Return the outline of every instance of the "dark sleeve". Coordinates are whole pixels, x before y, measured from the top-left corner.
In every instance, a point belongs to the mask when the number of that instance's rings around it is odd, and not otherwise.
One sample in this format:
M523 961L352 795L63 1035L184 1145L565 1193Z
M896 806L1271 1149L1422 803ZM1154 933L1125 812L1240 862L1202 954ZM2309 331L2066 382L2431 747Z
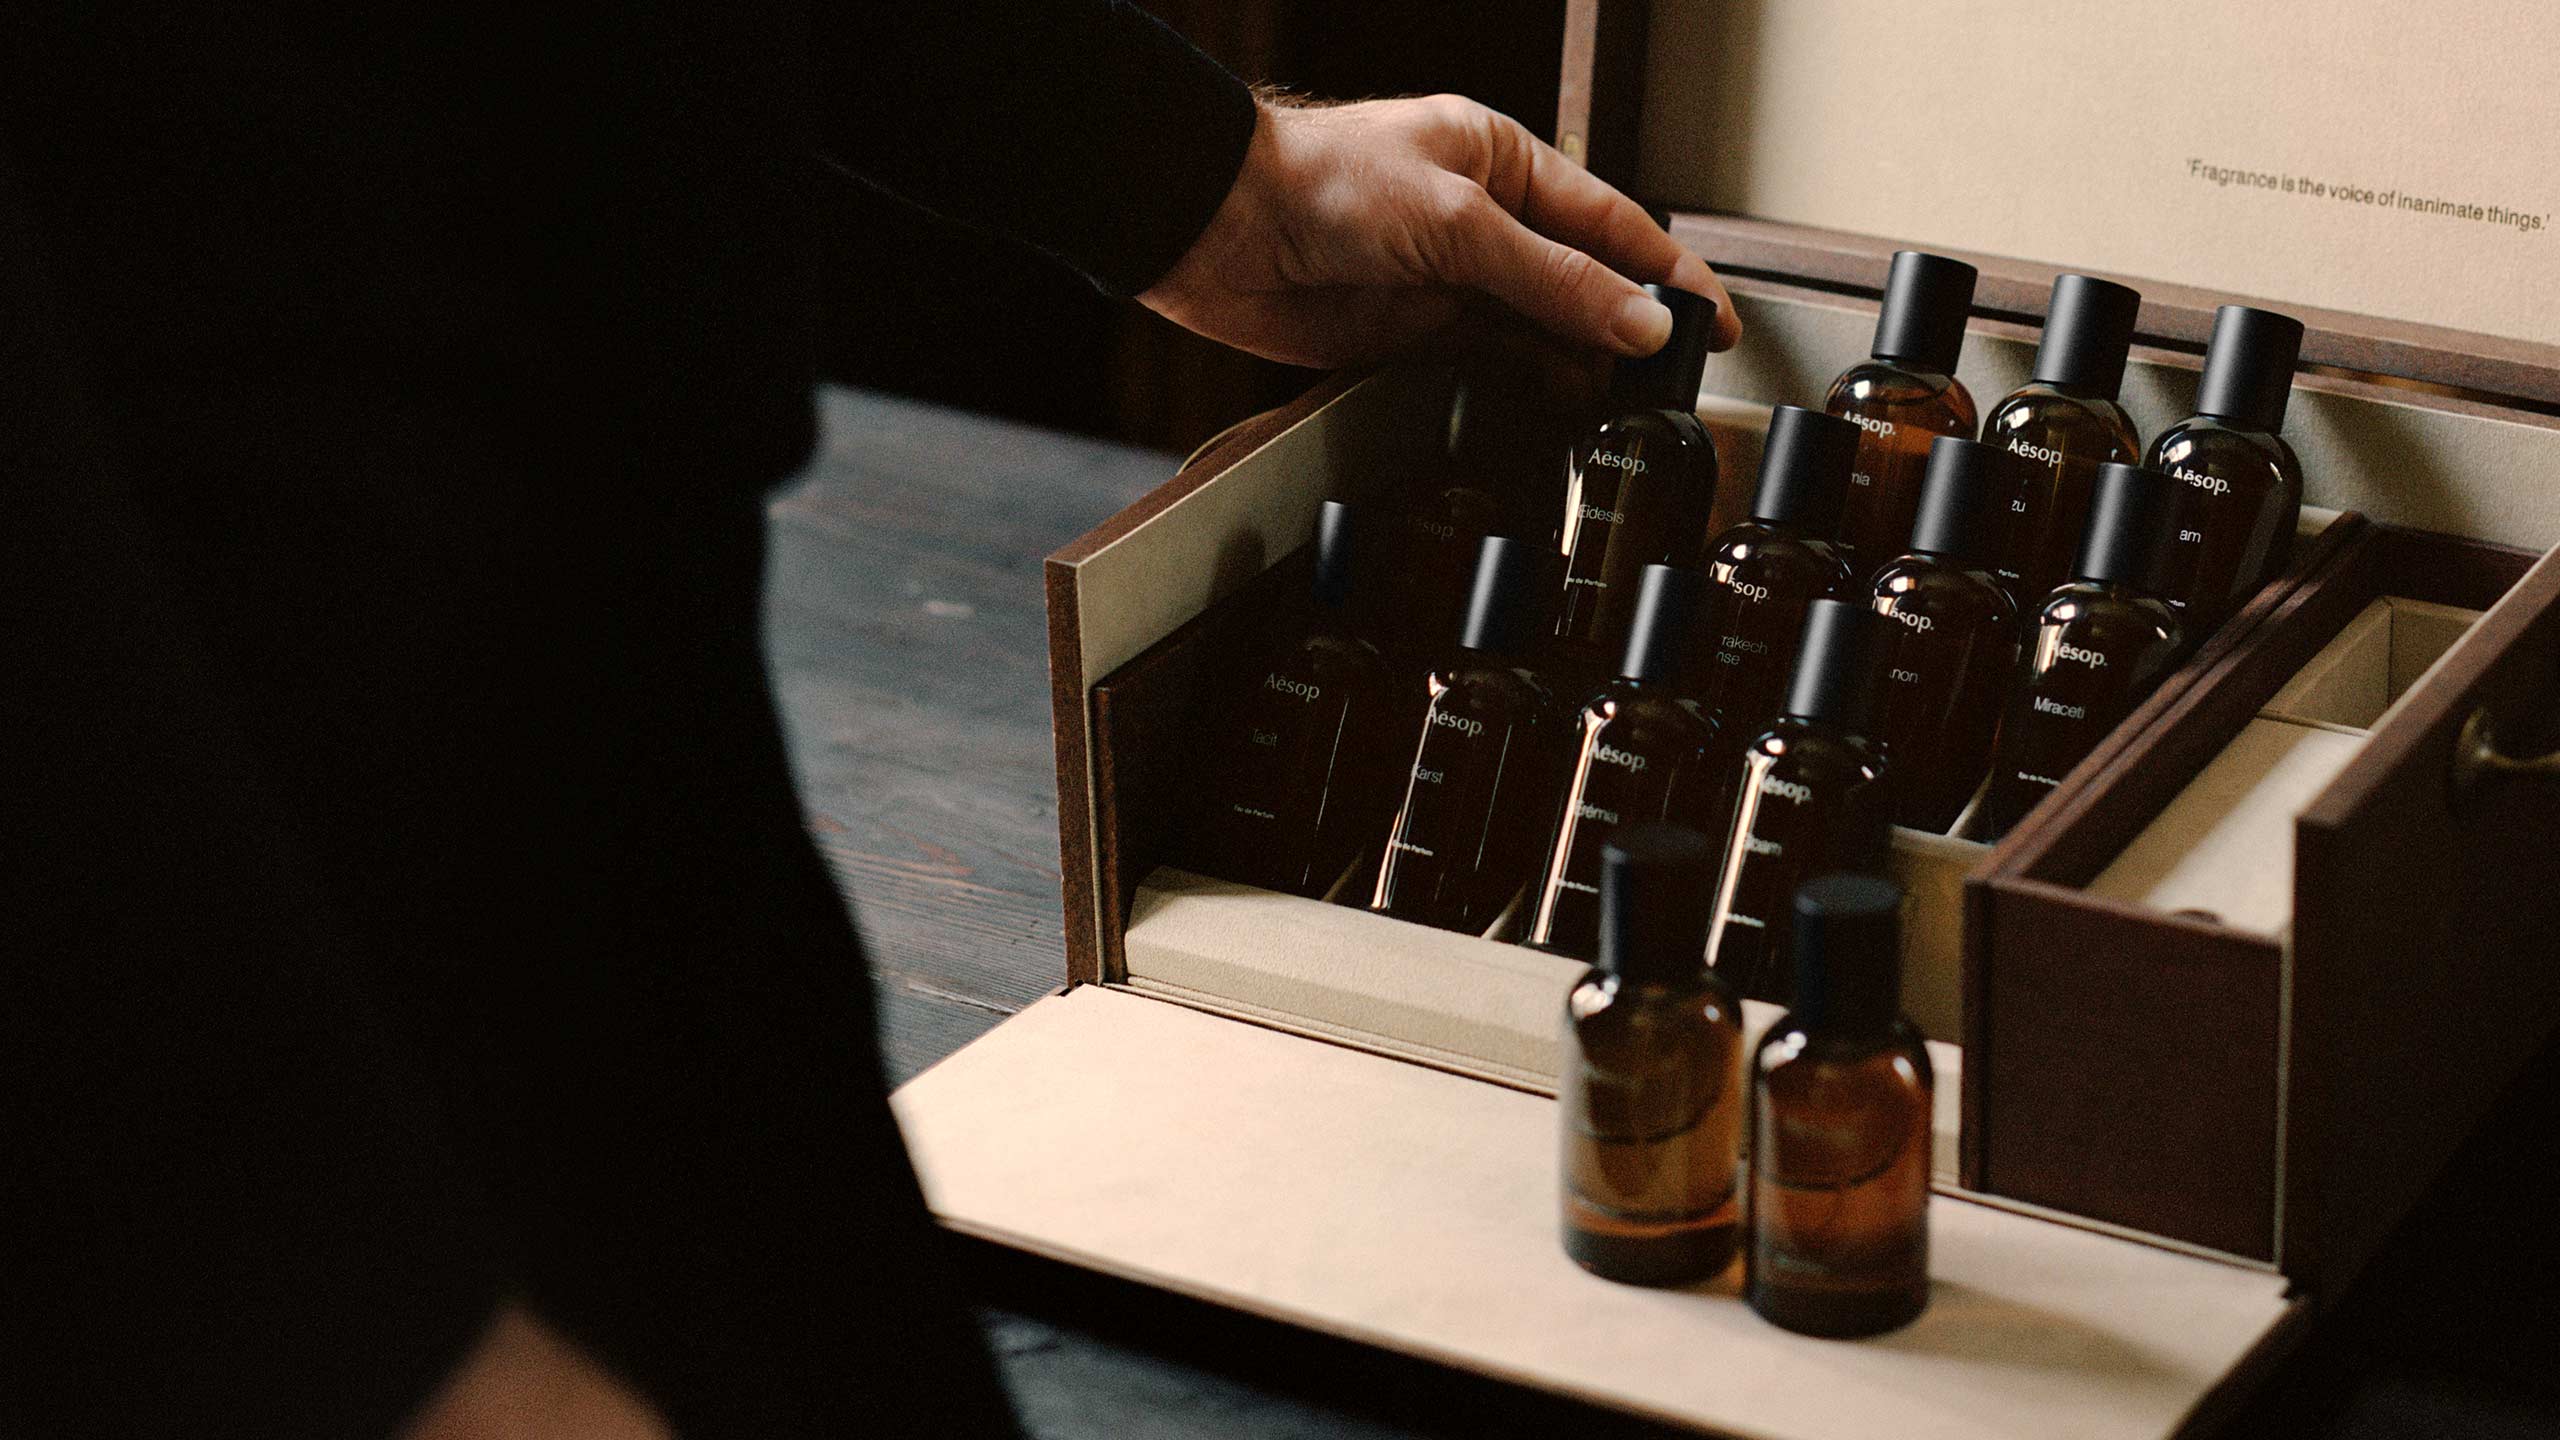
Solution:
M421 1079L347 975L351 955L233 724L240 698L184 624L187 612L148 557L153 543L61 335L22 197L0 170L0 600L0 746L11 774L0 817L0 1189L1 1435L387 1434L471 1345L499 1294L475 1213Z
M928 209L1022 240L1069 263L1109 293L1134 294L1150 286L1187 250L1227 194L1253 134L1257 110L1247 86L1151 16L1122 0L916 0L901 4L821 3L814 24L819 146L829 157L866 180Z

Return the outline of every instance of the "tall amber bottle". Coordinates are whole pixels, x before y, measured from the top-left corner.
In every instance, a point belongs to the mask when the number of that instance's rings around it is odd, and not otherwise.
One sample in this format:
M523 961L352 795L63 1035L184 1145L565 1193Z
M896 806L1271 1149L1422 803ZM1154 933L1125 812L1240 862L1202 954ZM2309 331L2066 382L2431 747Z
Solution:
M1742 995L1784 1003L1792 980L1782 958L1791 953L1792 895L1805 880L1832 871L1879 871L1885 860L1889 821L1887 756L1867 735L1874 693L1874 661L1881 622L1866 605L1828 598L1811 602L1783 715L1744 747L1708 948L1713 966Z
M1371 896L1371 909L1421 923L1474 933L1488 928L1533 878L1545 846L1571 750L1566 721L1545 681L1525 663L1539 632L1553 588L1553 552L1502 536L1482 541L1457 657L1427 678L1428 703Z
M1674 329L1655 355L1618 361L1610 387L1609 416L1574 446L1568 462L1560 545L1566 564L1554 631L1558 650L1582 660L1601 664L1615 658L1631 620L1643 567L1653 564L1696 566L1718 482L1717 455L1694 411L1718 307L1711 300L1668 287L1647 285L1646 291L1671 309Z
M1841 538L1854 570L1864 574L1899 552L1914 520L1924 466L1932 439L1943 434L1971 438L1977 429L1978 411L1966 387L1954 378L1977 274L1973 266L1943 257L1905 250L1892 258L1870 360L1846 370L1832 385L1823 407L1829 414L1853 421L1865 431L1845 502Z
M1395 502L1396 532L1384 596L1398 633L1380 637L1391 656L1429 662L1462 622L1479 548L1489 534L1551 541L1558 521L1561 466L1579 427L1543 396L1528 375L1487 362L1469 367L1456 380L1440 446L1416 461Z
M2131 420L2117 399L2140 306L2140 294L2128 287L2078 274L2057 277L2029 383L2004 399L1986 415L1981 439L2016 457L2019 487L2006 504L1992 568L2022 602L2030 603L2070 579L2070 567L2088 520L2098 465L2135 462L2141 443Z
M2002 452L1970 439L1940 438L1932 448L1922 502L1907 552L1878 571L1870 583L1873 607L1885 619L1878 663L1881 675L1875 732L1895 766L1894 821L1909 828L1945 833L1987 777L1999 723L2015 680L2021 633L2015 602L1986 568L2000 506L2014 489L2013 462Z
M2152 690L2182 652L2184 636L2173 609L2154 595L2159 571L2173 538L2179 483L2155 471L2121 463L2099 467L2092 519L2073 567L2074 580L2047 595L2032 623L2019 691L2002 729L1977 836L1990 841L2006 834Z
M1648 565L1617 678L1581 709L1577 755L1555 832L1529 940L1534 946L1586 959L1596 955L1604 849L1622 827L1667 820L1718 832L1729 817L1735 767L1714 718L1688 694L1694 638L1704 581L1695 571Z
M1321 895L1365 849L1377 844L1394 809L1396 761L1415 715L1377 650L1349 623L1363 517L1341 502L1326 501L1319 516L1308 618L1230 693L1213 699L1206 711L1209 724L1224 732L1214 744L1215 764L1204 774L1185 861L1207 874L1308 896Z
M1899 889L1865 875L1832 875L1809 882L1795 898L1796 997L1788 1014L1767 1032L1753 1053L1744 1295L1758 1314L1783 1328L1820 1336L1852 1337L1892 1330L1917 1318L1929 1302L1928 1233L1934 1076L1923 1039L1899 1013Z
M1607 845L1602 858L1598 963L1568 996L1560 1087L1562 1236L1567 1255L1595 1275L1630 1283L1670 1286L1709 1278L1727 1268L1737 1250L1741 1140L1745 1106L1741 1006L1731 991L1705 967L1702 952L1716 848L1695 829L1659 823L1627 828Z
M1707 573L1710 581L1704 637L1710 654L1702 697L1730 732L1755 735L1776 717L1783 702L1807 605L1814 599L1851 593L1854 577L1833 540L1862 431L1848 422L1794 405L1774 408L1749 519L1716 537L1709 550Z
M2199 641L2210 634L2289 560L2303 494L2301 463L2280 433L2303 334L2301 323L2282 314L2239 306L2220 307L2199 382L2198 414L2155 438L2143 463L2183 482L2177 530L2161 595L2180 611L2187 633Z

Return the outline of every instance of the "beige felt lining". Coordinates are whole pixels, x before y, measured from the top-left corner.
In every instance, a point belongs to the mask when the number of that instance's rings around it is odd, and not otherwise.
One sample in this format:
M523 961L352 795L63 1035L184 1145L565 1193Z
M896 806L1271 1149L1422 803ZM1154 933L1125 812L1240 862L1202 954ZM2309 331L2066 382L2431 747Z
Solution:
M2087 888L2094 894L2164 910L2203 912L2234 928L2275 937L2290 926L2295 818L2345 767L2365 742L2361 733L2256 717L2134 840Z
M1557 1088L1563 997L1585 972L1583 963L1510 944L1404 922L1371 912L1160 868L1140 888L1125 939L1128 988L1191 1006L1549 1095ZM1936 1169L1950 1183L1956 1174L1961 1051L1955 1043L1932 1037L1928 1047L1941 1078L1934 1121ZM1746 1027L1754 1036L1782 1014L1778 1007L1746 1001ZM1961 974L1928 977L1952 992Z
M2369 603L2280 690L2232 743L2187 786L2089 886L2091 893L2165 910L2203 912L2234 928L2279 938L2291 926L2294 820L2352 761L2369 733L2473 627L2481 612L2387 595Z
M1596 1281L1565 1261L1555 1242L1554 1109L1546 1099L1092 985L1042 1000L899 1090L893 1103L935 1213L955 1229L1218 1303L1682 1424L1768 1440L1889 1434L1908 1440L2140 1440L2172 1434L2201 1398L2293 1312L2280 1277L1941 1196L1932 1208L1934 1304L1912 1328L1859 1343L1809 1340L1760 1323L1734 1295L1732 1277L1687 1291L1651 1291Z
M2398 0L2334 0L2200 8L2070 0L2022 7L2011 0L1922 0L1885 25L1863 0L1654 0L1635 192L1648 201L2164 280L2270 299L2542 341L2560 331L2560 290L2549 283L2560 187L2547 162L2560 144L2560 10L2488 0L2436 0L2418 25ZM2415 212L2383 199L2394 192L2525 212L2534 226ZM2161 93L2163 58L2175 57L2175 96L2129 124L2120 97ZM2192 162L2270 174L2274 189L2202 178Z
M2269 717L2367 730L2376 727L2383 716L2478 620L2480 611L2385 595L2374 600L2267 704L2261 713Z

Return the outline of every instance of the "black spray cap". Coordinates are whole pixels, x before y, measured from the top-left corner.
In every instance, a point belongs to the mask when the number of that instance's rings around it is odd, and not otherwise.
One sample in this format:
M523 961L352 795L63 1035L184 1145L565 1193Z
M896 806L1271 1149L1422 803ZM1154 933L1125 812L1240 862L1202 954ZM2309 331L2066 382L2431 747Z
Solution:
M1793 900L1795 988L1789 1014L1799 1026L1873 1034L1888 1029L1900 1015L1899 912L1903 894L1894 884L1870 874L1834 873L1815 878L1799 888Z
M1928 454L1909 550L1959 560L1983 558L1994 540L2000 513L2017 492L2020 478L2016 459L1998 447L1959 437L1941 436L1934 441Z
M1718 848L1697 830L1673 823L1651 822L1623 827L1603 846L1599 892L1598 966L1602 971L1638 981L1678 983L1707 974L1704 954L1717 880Z
M1614 363L1610 392L1614 401L1628 407L1693 410L1698 398L1718 308L1713 300L1673 287L1649 284L1640 288L1669 309L1673 320L1672 333L1660 349L1650 356L1621 358Z
M1644 566L1637 603L1618 671L1622 677L1643 682L1674 682L1681 678L1705 587L1703 577L1695 571L1659 564Z
M1354 587L1355 568L1360 560L1361 513L1342 501L1326 500L1319 510L1314 552L1315 562L1310 594L1318 605L1327 608L1339 608L1346 604Z
M1898 361L1924 371L1951 375L1957 367L1978 272L1973 266L1950 258L1914 251L1901 251L1892 256L1872 351L1876 358Z
M1787 525L1817 535L1830 536L1838 527L1862 429L1851 421L1798 406L1777 406L1772 411L1755 494L1749 512L1754 519Z
M2175 531L2179 497L2178 482L2161 472L2130 464L2107 462L2097 469L2090 517L2078 548L2072 574L2079 579L2122 584L2147 592L2155 590Z
M2275 312L2227 304L2218 309L2199 384L2197 412L2241 429L2272 433L2281 429L2304 333L2302 322Z
M1545 604L1554 580L1549 560L1555 551L1505 536L1487 536L1479 546L1470 595L1461 632L1461 644L1468 649L1505 656L1523 653L1534 640L1546 615Z
M1825 598L1809 603L1789 688L1785 714L1803 719L1821 721L1855 733L1865 729L1873 696L1876 615L1865 603Z
M2056 279L2051 294L2047 319L2032 370L2032 380L2114 399L2118 394L2140 306L2141 295L2129 287L2084 275L2066 274Z

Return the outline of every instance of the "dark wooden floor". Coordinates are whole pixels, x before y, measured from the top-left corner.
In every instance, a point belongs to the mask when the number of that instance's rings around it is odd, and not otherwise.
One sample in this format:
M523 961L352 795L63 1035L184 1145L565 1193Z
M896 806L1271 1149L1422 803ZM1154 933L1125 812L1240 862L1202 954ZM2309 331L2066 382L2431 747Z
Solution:
M908 1077L1061 983L1063 962L1040 558L1172 473L1174 458L851 391L825 396L825 450L807 480L775 500L767 643L812 831L851 897L870 945L892 1079ZM986 1325L1027 1428L1045 1440L1660 1434L1653 1428L1046 1264L975 1250L966 1282L987 1296ZM2369 1275L2230 1434L2560 1435L2560 1235L2548 1213L2560 1133L2560 1056L2546 1056Z

